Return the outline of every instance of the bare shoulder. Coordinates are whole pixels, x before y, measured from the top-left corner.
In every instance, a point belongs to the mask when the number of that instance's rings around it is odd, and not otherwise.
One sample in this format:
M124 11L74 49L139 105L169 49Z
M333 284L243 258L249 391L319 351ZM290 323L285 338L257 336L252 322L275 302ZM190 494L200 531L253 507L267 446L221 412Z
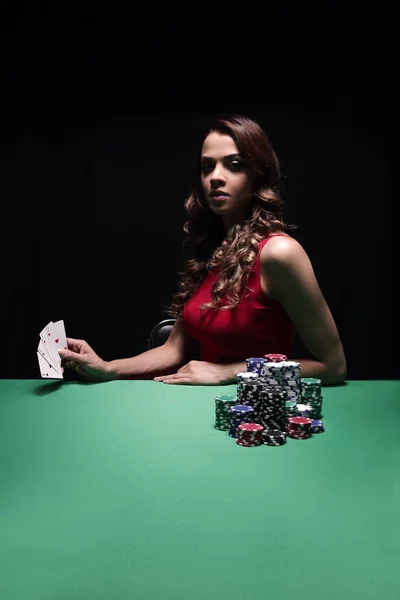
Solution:
M337 328L330 310L317 281L313 267L307 253L299 242L289 236L276 236L269 240L265 245L260 254L260 261L261 277L269 291L270 296L279 302L291 320L303 342L315 359L322 362L331 368L332 372L345 373L346 369L346 363L343 349Z
M283 235L273 235L264 246L260 254L260 258L262 266L265 267L276 265L283 265L291 262L296 259L307 258L308 260L308 256L302 245L292 237L287 234Z
M294 277L299 278L307 277L312 278L314 274L311 262L307 253L301 244L289 235L279 236L273 236L264 246L260 254L260 259L261 277L265 284L265 288L269 290L269 296L273 299L278 291L277 287L286 279Z

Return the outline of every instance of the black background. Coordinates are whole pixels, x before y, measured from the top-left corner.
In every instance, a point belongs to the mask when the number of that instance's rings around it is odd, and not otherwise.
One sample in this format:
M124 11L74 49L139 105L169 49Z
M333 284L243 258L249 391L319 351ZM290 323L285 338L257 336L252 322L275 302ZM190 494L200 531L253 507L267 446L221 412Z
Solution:
M185 197L190 194L201 133L209 118L221 112L238 112L256 119L267 131L283 167L286 221L299 225L293 234L309 253L318 280L338 326L348 362L348 379L391 378L399 376L397 343L399 328L395 290L398 274L397 180L398 134L398 59L391 15L356 7L351 15L346 8L310 7L226 5L218 12L215 5L192 5L175 9L159 5L127 7L118 2L105 9L88 2L1 5L1 106L0 135L1 253L1 352L0 374L1 378L39 378L36 352L39 331L51 320L64 319L68 336L86 339L105 361L145 352L149 333L155 323L166 317L162 308L170 303L184 260L182 250ZM308 356L299 339L293 357Z

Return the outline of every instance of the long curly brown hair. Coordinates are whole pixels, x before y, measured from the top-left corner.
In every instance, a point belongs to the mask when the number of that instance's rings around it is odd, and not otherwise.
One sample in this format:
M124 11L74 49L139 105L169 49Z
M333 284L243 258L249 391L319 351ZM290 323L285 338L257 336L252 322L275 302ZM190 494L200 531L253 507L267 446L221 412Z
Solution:
M203 137L203 142L209 133L216 132L229 135L234 140L248 172L254 175L253 195L246 209L244 219L230 228L226 234L221 216L212 212L205 199L201 182L200 167L200 159L198 163L198 175L195 188L185 201L184 206L189 216L183 227L185 234L183 250L188 258L184 264L184 272L179 273L178 291L174 294L172 304L163 311L175 319L181 316L185 304L200 286L213 267L220 267L219 277L212 288L212 302L201 305L201 309L220 310L228 310L234 308L239 302L244 290L251 291L247 286L248 276L255 263L259 242L271 234L297 228L296 225L285 223L283 219L284 202L281 195L282 179L279 161L266 134L259 124L247 117L235 115L215 119Z

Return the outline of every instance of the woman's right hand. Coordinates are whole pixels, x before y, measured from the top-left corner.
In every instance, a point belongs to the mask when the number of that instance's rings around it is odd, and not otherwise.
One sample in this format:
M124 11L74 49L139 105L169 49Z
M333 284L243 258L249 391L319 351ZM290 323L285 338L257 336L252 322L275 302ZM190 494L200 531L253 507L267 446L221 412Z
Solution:
M85 378L90 381L108 381L112 379L111 375L108 368L109 364L98 356L86 341L71 338L67 338L68 350L64 349L59 349L59 354L62 359L61 365L66 368L70 368Z

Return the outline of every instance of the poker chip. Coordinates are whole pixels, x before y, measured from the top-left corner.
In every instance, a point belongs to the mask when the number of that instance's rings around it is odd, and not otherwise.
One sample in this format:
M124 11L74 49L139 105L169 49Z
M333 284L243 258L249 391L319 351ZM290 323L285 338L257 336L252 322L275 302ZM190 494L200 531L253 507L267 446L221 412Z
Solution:
M238 404L237 397L232 395L226 394L228 395L220 395L216 396L215 401L215 428L222 431L226 431L229 429L230 421L230 417L229 408L234 405Z
M262 435L264 445L274 446L278 446L286 444L286 436L285 432L278 429L269 429L264 431Z
M253 407L245 405L234 405L229 408L230 417L229 430L229 436L237 438L237 430L238 426L244 423L251 423L253 419L252 420L252 415L254 411Z
M253 407L254 413L254 418L256 422L258 422L261 400L261 393L263 388L263 384L259 376L256 372L245 372L237 374L237 393L238 403L244 405Z
M301 400L303 404L308 404L312 407L311 418L317 420L322 417L322 410L323 398L321 384L321 380L317 378L301 378L300 382Z
M263 365L267 362L266 358L249 358L247 359L246 360L247 372L253 372L257 374L259 376L261 376L262 372Z
M312 420L311 426L310 427L311 433L321 433L325 431L325 428L323 422L319 420Z
M312 419L305 417L292 417L288 419L288 422L291 428L299 430L309 430L310 427L312 422Z
M270 386L277 386L281 387L282 383L283 370L282 369L282 362L265 362L262 368L261 377L264 385L269 387Z
M294 416L298 416L297 402L288 400L285 403L285 416L288 418Z
M237 428L237 444L243 446L251 447L258 446L262 444L262 435L264 428L260 425L256 423L241 423Z
M284 426L286 421L285 408L285 398L280 386L275 386L273 387L265 387L261 393L261 402L259 412L259 423L266 429L282 429Z
M285 438L265 438L263 442L264 445L271 446L281 446L285 444L286 444L286 435Z
M256 447L261 445L263 443L256 442L258 443L247 443L240 439L237 439L235 443L243 447Z
M310 418L302 417L290 417L286 426L286 432L289 437L296 439L308 439L311 435L311 427L312 421Z
M303 386L306 388L315 388L315 386L321 386L321 380L317 378L302 378L301 381L302 386Z
M286 431L286 433L290 438L295 439L301 440L302 439L307 439L311 438L311 433L304 433L302 434L298 432L294 431L291 430L287 428Z
M301 397L300 381L301 379L301 367L299 362L295 361L287 361L287 360L280 363L282 370L282 389L284 393L286 400L291 401L299 402Z
M282 354L266 354L265 356L265 360L266 358L268 362L278 362L285 361L287 360L287 356Z
M312 417L313 413L313 409L311 405L309 404L297 404L297 412L298 416L307 417Z

